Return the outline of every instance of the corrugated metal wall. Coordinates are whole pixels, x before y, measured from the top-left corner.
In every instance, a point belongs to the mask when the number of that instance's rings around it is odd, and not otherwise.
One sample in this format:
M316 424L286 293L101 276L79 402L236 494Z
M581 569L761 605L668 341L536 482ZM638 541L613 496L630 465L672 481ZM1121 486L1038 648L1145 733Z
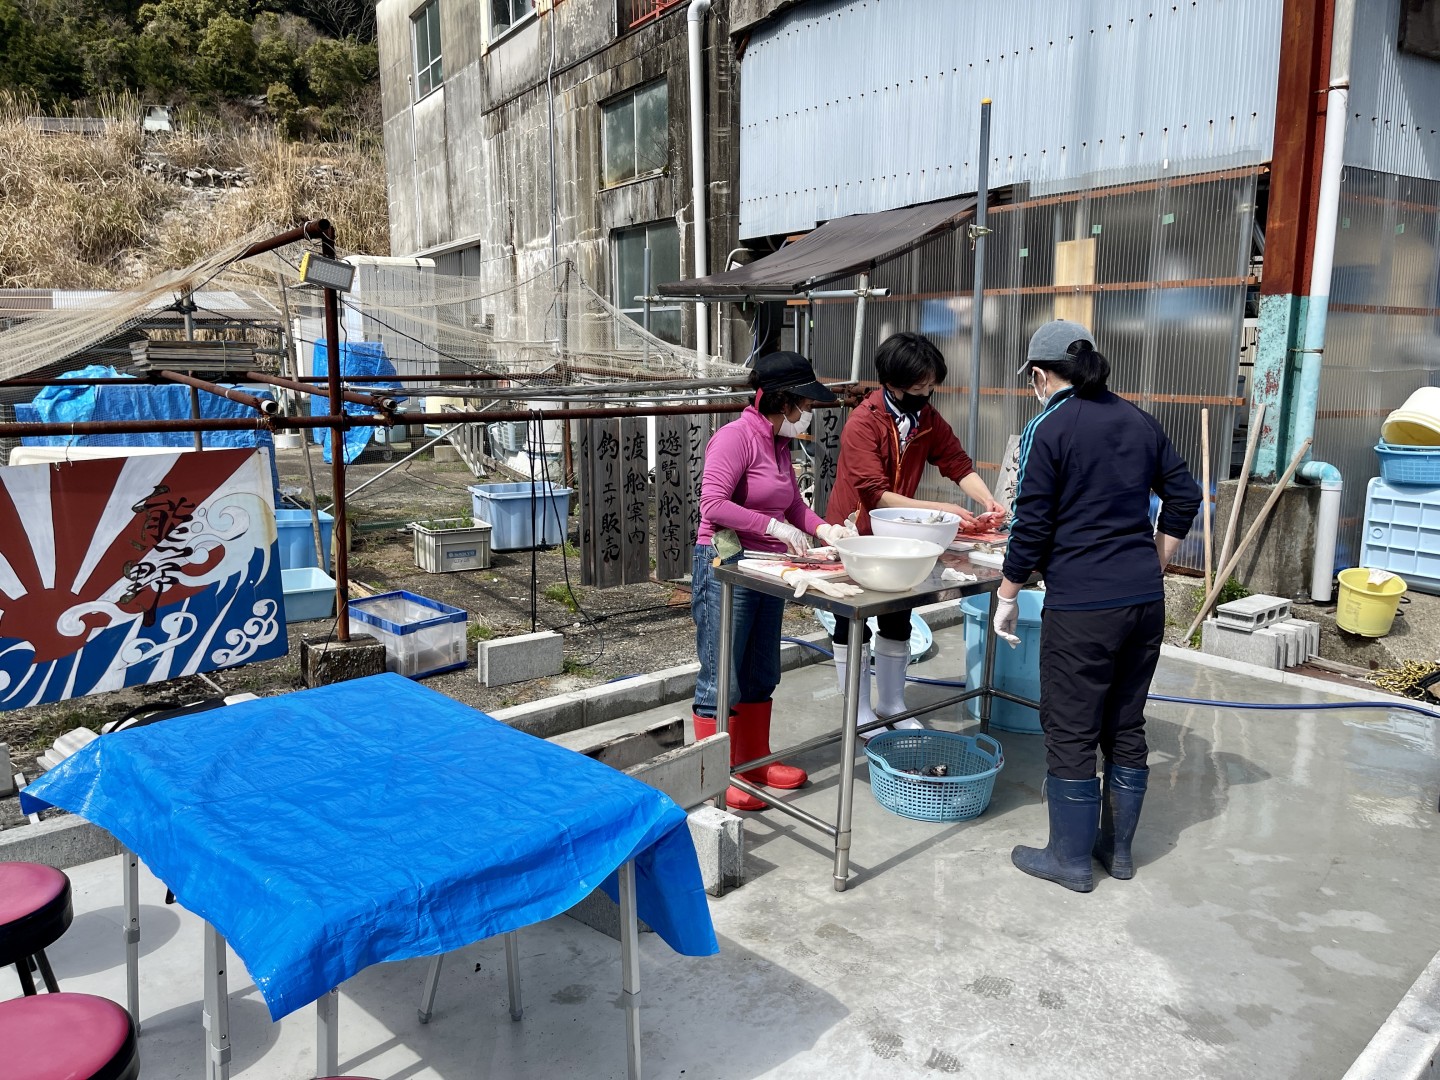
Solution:
M1060 315L1089 322L1112 365L1111 388L1132 398L1158 418L1200 478L1200 408L1211 408L1212 479L1230 475L1231 432L1236 419L1237 366L1254 210L1256 170L1032 199L992 210L987 262L979 445L970 449L991 485L1008 435L1018 434L1039 408L1032 392L1015 377L1030 335L1043 322ZM874 381L873 353L879 342L895 331L912 330L930 335L946 355L950 375L934 401L964 441L967 422L972 320L973 256L963 235L950 235L880 269L872 284L892 290L891 297L870 303L863 339L862 379ZM817 303L812 353L819 371L834 378L848 375L854 327L854 303ZM920 493L925 498L953 498L953 487L930 471ZM1201 547L1194 541L1181 551L1181 563L1199 567ZM1077 251L1095 272L1074 270ZM1084 277L1093 285L1056 285Z
M1336 558L1348 566L1357 564L1366 483L1379 473L1374 450L1384 417L1421 385L1440 385L1440 181L1415 179L1348 167L1343 179L1314 455L1339 467L1345 480L1340 549Z
M820 0L794 8L755 33L741 61L740 236L748 238L806 229L825 219L913 204L977 189L978 110L982 97L993 98L991 185L1031 184L1031 191L1055 191L1267 162L1271 156L1282 0L1196 0L1179 4L1138 4L1130 0Z
M1347 165L1429 179L1440 179L1440 62L1397 50L1401 0L1357 0L1351 51L1349 118L1344 159Z

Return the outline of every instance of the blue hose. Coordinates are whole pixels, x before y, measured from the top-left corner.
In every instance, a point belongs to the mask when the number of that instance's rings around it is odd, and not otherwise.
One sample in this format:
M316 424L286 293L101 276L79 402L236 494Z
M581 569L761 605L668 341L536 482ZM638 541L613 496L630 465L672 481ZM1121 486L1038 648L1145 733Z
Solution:
M1147 700L1165 703L1259 711L1310 711L1380 709L1409 712L1440 720L1440 712L1420 706L1398 701L1364 701L1308 703L1277 703L1235 702L1151 693ZM907 675L907 681L931 685L961 688L966 686L965 682ZM833 659L832 652L815 643L794 637L782 637L782 641L809 648Z

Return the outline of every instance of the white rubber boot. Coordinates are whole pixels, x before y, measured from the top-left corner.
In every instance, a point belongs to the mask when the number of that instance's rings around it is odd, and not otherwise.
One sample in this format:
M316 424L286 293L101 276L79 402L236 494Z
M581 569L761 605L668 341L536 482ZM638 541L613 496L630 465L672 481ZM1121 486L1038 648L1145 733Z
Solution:
M903 713L908 709L904 694L906 679L905 675L910 659L909 641L895 641L878 635L872 639L873 659L878 701L876 707L878 715L886 717ZM895 722L892 726L895 730L923 730L924 726L916 717Z
M863 644L858 647L857 660L862 666L860 681L860 695L857 713L857 726L863 726L878 719L871 703L869 646ZM839 688L843 699L847 689L847 671L850 651L848 645L834 644L833 650ZM888 728L876 728L871 731L862 733L861 738L865 741Z

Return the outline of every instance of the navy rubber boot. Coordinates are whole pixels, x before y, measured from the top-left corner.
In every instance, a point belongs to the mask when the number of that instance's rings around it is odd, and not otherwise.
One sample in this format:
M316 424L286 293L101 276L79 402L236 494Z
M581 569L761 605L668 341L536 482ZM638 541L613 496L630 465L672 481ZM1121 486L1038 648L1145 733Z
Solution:
M1030 875L1052 881L1076 892L1090 892L1093 888L1093 867L1091 854L1096 842L1100 810L1100 779L1096 777L1086 780L1063 780L1049 774L1047 782L1050 832L1046 848L1018 846L1012 850L1012 861L1017 868Z
M1148 767L1132 768L1107 764L1104 773L1104 787L1100 831L1095 843L1093 855L1113 878L1127 880L1135 876L1131 847L1137 827L1148 782Z

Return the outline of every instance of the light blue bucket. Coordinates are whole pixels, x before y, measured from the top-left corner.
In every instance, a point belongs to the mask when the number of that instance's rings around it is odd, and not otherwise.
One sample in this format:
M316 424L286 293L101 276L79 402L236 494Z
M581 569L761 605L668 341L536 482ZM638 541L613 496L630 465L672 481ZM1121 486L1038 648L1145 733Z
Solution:
M1021 643L1013 649L1003 641L997 643L995 663L995 688L1038 702L1040 695L1039 658L1043 593L1033 590L1023 590L1019 595L1019 618L1015 632ZM977 687L981 682L986 638L990 630L989 594L968 597L960 603L964 619L968 687ZM1038 734L1042 731L1037 710L997 698L992 702L991 727L1012 732ZM969 715L977 720L980 715L980 699L976 698L965 703Z

